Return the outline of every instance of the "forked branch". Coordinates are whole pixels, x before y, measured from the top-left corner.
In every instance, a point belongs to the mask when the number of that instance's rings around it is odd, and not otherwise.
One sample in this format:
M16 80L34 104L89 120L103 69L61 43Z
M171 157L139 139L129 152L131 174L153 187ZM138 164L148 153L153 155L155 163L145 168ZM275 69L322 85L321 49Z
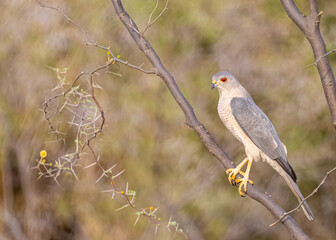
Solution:
M302 31L309 42L312 48L315 60L315 64L317 67L320 77L324 91L324 92L330 111L333 125L336 130L336 85L334 75L329 62L328 55L324 41L320 31L320 19L323 12L319 13L318 8L317 0L308 0L310 12L309 16L304 16L300 11L295 4L293 0L280 0L284 8L288 15L292 20Z

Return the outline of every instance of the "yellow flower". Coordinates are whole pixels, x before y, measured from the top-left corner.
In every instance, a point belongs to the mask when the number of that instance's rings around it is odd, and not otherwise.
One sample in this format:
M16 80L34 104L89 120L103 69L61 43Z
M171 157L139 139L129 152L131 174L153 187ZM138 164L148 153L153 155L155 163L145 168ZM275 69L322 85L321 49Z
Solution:
M158 221L162 220L160 219L162 218L158 218Z
M42 159L42 162L45 163L46 161L46 159Z
M70 173L65 173L66 176L70 175L68 174Z
M110 55L110 53L111 52L107 51L107 55Z
M123 191L119 192L124 195L125 192Z
M120 58L120 55L117 55L117 58Z
M151 206L150 205L149 210L153 210L153 207Z
M110 183L111 185L114 184L114 181L111 181Z
M40 156L41 158L45 158L47 155L47 151L46 150L42 150L41 152L40 150Z

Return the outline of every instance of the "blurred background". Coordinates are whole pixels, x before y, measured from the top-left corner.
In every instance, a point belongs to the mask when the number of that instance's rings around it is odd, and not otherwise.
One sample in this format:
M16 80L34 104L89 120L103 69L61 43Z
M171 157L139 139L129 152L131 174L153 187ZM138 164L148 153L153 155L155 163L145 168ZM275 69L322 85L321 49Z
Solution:
M2 0L0 4L0 92L0 162L1 166L0 239L184 239L183 235L160 227L155 235L155 226L145 217L140 217L136 225L137 213L130 207L115 211L125 204L125 199L119 194L112 200L111 194L101 192L111 188L108 181L95 181L102 175L99 167L83 168L94 162L91 154L83 155L75 170L78 178L62 173L58 179L59 185L51 178L41 178L37 181L39 171L34 168L40 159L40 150L48 151L47 162L54 163L60 156L74 151L76 131L70 127L65 132L65 144L56 141L43 115L42 104L56 93L52 90L59 82L52 68L69 68L64 76L71 83L81 71L90 71L107 61L106 51L86 44L87 37L56 11L40 7L36 1ZM169 1L168 9L145 34L191 104L197 116L236 164L244 159L244 148L223 126L217 114L218 92L211 90L211 76L221 70L231 71L249 91L257 104L270 118L287 148L289 160L298 175L298 184L304 195L310 194L328 171L335 166L335 134L317 71L315 66L305 67L314 62L311 48L301 32L287 16L279 1L257 0L252 3L241 0L231 1ZM184 115L160 79L129 68L120 64L113 64L108 70L94 77L101 89L96 89L97 98L106 112L106 126L99 138L93 141L92 145L103 167L107 169L117 163L115 172L126 171L114 180L119 189L129 188L136 191L136 206L140 209L159 208L156 214L163 226L172 218L190 239L290 239L289 233L282 224L268 227L276 220L263 206L248 198L240 198L236 188L228 184L226 172L204 146L197 135L185 125ZM144 64L142 68L151 69L150 65L128 34L116 15L110 1L78 1L44 1L52 6L59 7L94 40L101 45L109 46L114 54L136 65ZM300 210L291 215L312 239L336 239L336 190L334 186L336 175L334 173L308 202L317 219L310 223ZM281 177L264 162L253 165L251 176L257 188L269 194L285 211L297 207L297 201ZM328 51L336 48L336 2L332 0L319 1L319 7L322 11L321 28ZM150 14L156 4L155 0L124 0L124 6L141 30L145 28ZM307 2L296 1L300 9L307 14ZM159 1L158 9L152 17L159 15L166 1ZM70 121L72 115L60 115L58 122ZM335 71L336 54L331 54L329 58ZM85 78L79 83L85 88Z

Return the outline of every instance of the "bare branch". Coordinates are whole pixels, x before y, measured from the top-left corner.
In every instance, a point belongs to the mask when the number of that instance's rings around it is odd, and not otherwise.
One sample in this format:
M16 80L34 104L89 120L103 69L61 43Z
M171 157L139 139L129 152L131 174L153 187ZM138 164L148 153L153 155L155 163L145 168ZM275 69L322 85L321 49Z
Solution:
M302 31L309 42L312 48L315 60L316 65L319 73L325 96L328 104L331 115L333 125L336 131L336 84L334 75L332 70L330 64L328 57L324 57L328 55L324 41L319 28L320 20L322 12L318 13L318 7L317 0L309 0L310 15L307 17L303 16L296 6L293 0L280 0L282 4L288 15L293 21Z
M81 27L73 21L72 20L72 19L67 16L60 8L46 5L41 2L42 1L36 0L38 3L42 8L46 8L54 10L58 12L66 18L68 22L75 26L78 30L82 32L89 40L89 41L93 41L92 40L86 31Z
M295 208L289 211L284 214L283 215L280 219L275 222L271 224L270 223L270 227L274 226L275 225L281 221L284 217L295 211L299 209L304 202L309 198L313 196L325 182L328 177L332 172L336 171L336 167L334 167L334 168L327 172L326 174L318 186L313 190L311 194L310 194L301 201L300 201L299 205Z
M309 3L310 14L316 16L318 15L318 5L316 0L310 0L308 1Z
M306 18L297 7L294 2L293 0L280 0L282 4L288 15L299 28L303 31L304 31Z
M198 119L197 119L192 107L181 92L171 74L166 70L159 57L148 41L140 34L131 27L130 27L128 23L133 21L123 7L120 0L111 0L116 12L120 18L120 19L132 37L139 48L147 57L157 71L157 75L163 80L176 101L184 112L186 119L186 124L192 128L198 134L209 151L209 152L213 154L226 169L234 167L234 166L227 154L220 148L209 132ZM247 195L265 206L276 218L279 218L286 212L278 206L271 198L271 197L259 191L253 186L249 184L247 190ZM293 218L287 215L281 222L286 226L290 233L298 239L309 239L309 237L302 231Z

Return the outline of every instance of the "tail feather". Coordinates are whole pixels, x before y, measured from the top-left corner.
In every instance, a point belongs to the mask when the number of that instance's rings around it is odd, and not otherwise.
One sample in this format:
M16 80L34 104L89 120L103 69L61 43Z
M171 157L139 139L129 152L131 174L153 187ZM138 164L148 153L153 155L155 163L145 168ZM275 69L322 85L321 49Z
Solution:
M298 187L298 186L289 175L285 172L284 171L281 175L283 176L286 182L300 203L303 200L304 198ZM306 217L311 221L315 219L314 215L311 210L309 206L305 200L301 206Z

